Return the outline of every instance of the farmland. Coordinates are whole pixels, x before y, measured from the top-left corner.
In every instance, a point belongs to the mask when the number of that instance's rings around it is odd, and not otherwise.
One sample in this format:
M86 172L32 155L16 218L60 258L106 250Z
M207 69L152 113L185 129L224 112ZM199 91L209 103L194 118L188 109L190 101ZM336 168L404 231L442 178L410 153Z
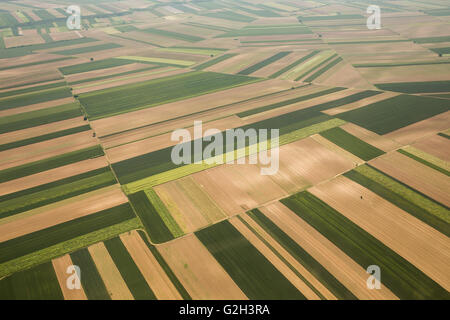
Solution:
M450 9L446 1L380 1L381 27L371 29L367 1L215 0L141 0L81 1L81 28L68 28L67 1L2 1L0 17L0 300L450 300L449 260L450 254L450 155L449 150L450 124ZM382 285L377 287L378 274L369 269L378 266ZM280 318L276 310L270 309L271 317Z

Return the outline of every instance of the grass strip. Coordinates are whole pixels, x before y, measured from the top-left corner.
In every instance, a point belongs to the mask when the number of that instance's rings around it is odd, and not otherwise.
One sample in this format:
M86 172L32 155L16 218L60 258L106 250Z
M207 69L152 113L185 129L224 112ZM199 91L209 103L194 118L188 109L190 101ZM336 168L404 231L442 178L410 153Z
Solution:
M435 164L415 154L411 153L404 149L399 149L398 152L423 164L446 175L449 176L450 176L450 172L442 167Z
M209 67L219 63L233 57L237 55L238 54L224 54L216 58L210 60L206 62L199 65L193 67L193 69L198 70L203 70Z
M239 72L238 73L238 74L245 75L249 75L283 58L291 53L292 53L292 51L288 51L286 52L280 52L270 57L251 66Z
M287 66L273 74L268 77L270 78L275 78L285 73L299 65L317 54L321 51L319 50L315 50L310 53L291 64Z
M324 73L332 68L343 60L341 57L338 57L338 58L332 61L324 67L317 71L313 74L307 78L306 77L305 82L312 82Z

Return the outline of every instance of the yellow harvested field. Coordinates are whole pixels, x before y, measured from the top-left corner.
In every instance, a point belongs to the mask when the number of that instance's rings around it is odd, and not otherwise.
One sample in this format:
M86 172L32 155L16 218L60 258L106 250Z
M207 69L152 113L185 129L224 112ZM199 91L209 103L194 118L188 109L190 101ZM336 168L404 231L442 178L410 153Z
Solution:
M0 184L0 196L3 195L27 189L66 178L108 166L108 163L105 157L98 157L98 158L81 161L76 163L41 172L36 174L5 182Z
M158 246L158 250L166 261L189 294L195 300L243 300L248 298L245 295L223 268L197 238L195 235L191 234L162 245Z
M68 289L67 283L68 277L72 275L67 273L68 267L74 265L69 254L60 257L52 260L52 264L55 272L62 292L65 300L87 300L87 297L82 286L80 289L73 288L75 289Z
M108 292L108 293L112 300L134 300L132 295L115 264L110 255L103 242L101 242L88 247L88 250L103 281Z
M267 206L260 208L261 211L314 258L324 267L340 282L354 294L358 299L367 300L365 299L376 300L386 299L390 300L398 298L388 289L384 286L379 290L367 290L367 275L366 270L349 257L330 241L289 209L278 202Z
M151 289L159 300L181 300L181 297L177 290L170 280L165 272L139 235L136 231L131 231L130 233L121 235L120 238L130 254Z
M40 212L37 214L32 214L25 212L22 219L12 216L15 219L9 222L0 224L0 242L6 241L12 239L34 232L54 226L68 221L86 216L124 203L128 201L127 197L123 193L118 185L102 188L103 192L97 192L92 196L89 197L89 193L78 197L80 200L75 202L71 201L65 205L57 207L53 206L47 210L45 206L31 211Z
M447 162L450 162L450 143L448 139L438 135L435 135L419 141L412 146L430 154Z
M439 202L447 206L450 206L450 193L447 191L450 190L450 181L446 175L400 153L396 152L392 152L371 161L369 163L376 168L411 187Z
M450 258L450 243L447 237L438 231L365 188L349 179L341 176L332 181L313 187L309 191L376 238L414 265L447 290L450 290L450 276L449 272Z

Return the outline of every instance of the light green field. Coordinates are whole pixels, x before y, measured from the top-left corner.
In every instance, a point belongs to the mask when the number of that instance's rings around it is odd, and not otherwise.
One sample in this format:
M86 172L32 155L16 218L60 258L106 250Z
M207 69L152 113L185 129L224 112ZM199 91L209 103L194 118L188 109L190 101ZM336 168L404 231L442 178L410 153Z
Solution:
M121 57L117 57L117 59L124 59L136 61L140 62L155 63L174 65L186 67L190 66L195 64L197 62L182 60L170 59L151 57L130 56L119 56Z

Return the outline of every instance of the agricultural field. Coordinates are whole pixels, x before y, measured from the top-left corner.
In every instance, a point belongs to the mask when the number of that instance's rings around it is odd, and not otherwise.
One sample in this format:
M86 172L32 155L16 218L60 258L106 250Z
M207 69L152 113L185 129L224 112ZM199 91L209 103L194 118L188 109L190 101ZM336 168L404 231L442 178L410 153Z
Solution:
M0 300L450 300L450 56L450 6L444 1L380 1L381 28L367 28L367 1L216 0L206 1L138 0L80 1L81 27L72 30L66 25L68 1L3 1L0 11Z

